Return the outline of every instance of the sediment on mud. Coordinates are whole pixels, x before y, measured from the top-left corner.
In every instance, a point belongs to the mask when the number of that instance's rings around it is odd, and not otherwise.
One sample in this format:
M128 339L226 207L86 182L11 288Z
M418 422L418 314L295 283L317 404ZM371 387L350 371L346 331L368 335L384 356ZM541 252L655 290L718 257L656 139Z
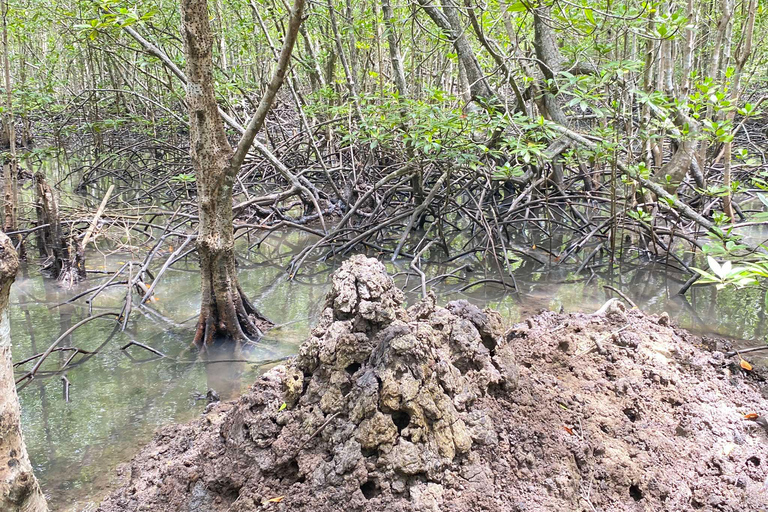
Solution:
M123 484L100 505L103 512L134 510L247 511L261 510L344 511L733 510L764 510L768 501L768 434L759 421L745 419L745 415L766 413L768 390L760 371L747 372L719 352L700 349L701 339L669 325L668 316L651 317L613 303L597 314L541 314L506 330L499 314L459 300L438 308L432 295L405 310L402 295L378 261L356 255L337 270L318 325L293 360L264 374L240 400L212 405L197 422L163 428L152 442L123 470Z

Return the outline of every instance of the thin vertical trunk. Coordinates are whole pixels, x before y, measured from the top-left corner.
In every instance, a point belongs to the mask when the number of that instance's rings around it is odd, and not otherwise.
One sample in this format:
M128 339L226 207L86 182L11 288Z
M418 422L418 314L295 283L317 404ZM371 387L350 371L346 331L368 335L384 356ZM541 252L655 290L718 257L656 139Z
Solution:
M684 32L684 41L682 62L682 70L681 74L682 78L681 91L681 95L682 99L686 99L690 93L691 87L691 74L693 70L694 47L696 36L695 31L698 19L698 10L694 5L694 0L687 0L687 11L686 15L689 23Z
M311 79L313 92L317 92L326 86L326 81L320 65L320 60L314 48L314 43L311 38L304 25L302 25L300 29L301 34L304 41L304 47L311 61L310 79Z
M486 35L476 14L471 0L465 0L465 6L472 26L479 41L486 49L496 62L499 67L504 73L507 81L513 90L517 103L515 110L527 115L524 99L521 91L516 81L512 70L507 64L506 59L502 55L501 50L498 44Z
M744 67L752 51L755 18L757 9L757 0L751 0L749 4L747 16L743 33L743 38L736 50L735 63L735 68L730 91L730 97L731 105L736 106L738 102L740 94L741 80ZM728 140L724 145L723 157L724 159L724 171L723 184L726 189L726 194L723 198L723 205L725 214L733 221L735 217L730 188L731 188L732 168L731 160L732 158L732 140ZM735 110L730 110L727 115L728 120L732 125L735 117Z
M216 0L214 3L215 14L216 18L216 23L218 34L220 67L225 73L229 71L228 52L222 16L223 16L223 8L220 0Z
M360 120L363 117L358 95L357 85L355 81L355 77L345 54L342 42L341 36L336 18L335 8L333 4L333 0L328 0L327 3L331 28L333 34L336 47L336 52L344 70L348 91L355 110L356 115Z
M395 17L389 0L382 0L382 8L387 34L391 65L392 65L395 84L398 94L398 100L401 104L401 108L400 113L401 117L400 130L404 133L408 132L406 111L403 102L408 96L408 90L401 58L400 48L395 29ZM424 196L422 182L423 178L422 173L422 169L418 168L411 177L412 196L416 206L422 204ZM406 144L406 153L409 160L413 160L414 154L413 146L409 140Z
M408 91L401 54L399 41L395 29L395 16L389 0L382 0L382 9L388 44L391 64L393 71L395 86L400 96L407 97Z
M98 92L97 71L98 67L94 54L90 45L86 45L85 73L83 85L83 88L89 87L91 91L89 98L90 107L87 110L88 119L93 140L94 157L97 158L104 151L104 135L102 130L97 128L97 124L101 121L100 117Z
M723 0L720 2L721 12L717 22L714 47L711 54L709 64L708 77L714 80L719 80L723 74L724 63L723 54L724 41L727 35L733 12L733 0ZM709 145L705 140L700 146L698 150L698 159L703 167L706 162ZM708 102L706 110L705 119L711 119L715 114L714 109L712 104ZM729 199L724 199L724 210L729 209ZM715 3L713 0L712 6L713 16L715 9Z
M547 118L562 126L566 127L570 125L569 121L563 110L557 97L558 93L557 78L563 67L563 58L558 48L554 28L550 26L551 20L550 6L543 5L533 9L534 29L534 46L540 70L544 77L541 87L542 96L540 103L544 110L543 115ZM558 156L569 147L570 141L564 137L560 137L550 143L545 152L546 158L551 161L552 169L551 180L558 189L564 190L564 167Z
M412 97L417 100L421 99L423 88L421 58L421 49L418 43L418 39L416 31L417 8L415 4L409 4L410 9L412 10L410 18L410 38L411 42L410 51L410 60L409 65L412 88Z
M646 39L645 57L645 61L642 79L642 85L644 93L648 96L654 90L655 86L654 76L655 58L657 42L651 38ZM648 168L659 168L661 165L660 153L656 144L649 136L645 136L644 143L644 152L645 162ZM650 106L647 102L643 104L641 122L642 131L647 131L650 127L651 113ZM647 27L648 33L653 33L655 25L655 14L649 14Z
M557 47L554 30L549 24L551 16L549 6L541 6L533 9L534 25L534 45L540 69L545 79L543 87L543 104L546 110L545 116L564 127L570 125L557 99L557 88L556 81L558 73L562 70L563 59Z
M384 93L384 63L382 47L382 35L381 23L379 23L379 10L378 3L374 0L372 3L374 18L376 26L375 37L377 60L376 68L379 94L383 99Z
M464 68L472 99L489 103L498 103L498 97L489 84L467 37L459 17L457 5L454 0L442 0L442 10L432 4L430 0L418 0L419 4L433 21L451 41Z
M360 75L358 68L359 64L358 59L359 52L358 52L356 36L354 26L354 13L352 0L346 0L345 9L346 26L348 33L349 59L350 69L353 80L358 84L358 78Z
M46 500L34 475L22 435L20 420L20 406L17 394L12 364L9 307L9 294L19 266L18 258L10 240L4 233L0 233L0 510L7 512L47 512Z
M7 25L8 5L7 1L3 1L2 8L2 24L4 83L6 92L5 101L4 124L8 132L9 144L9 155L3 167L4 183L4 231L12 231L16 229L18 213L18 165L16 151L16 139L12 100L12 84L10 72L10 53L8 45Z
M672 49L674 42L672 39L666 38L661 41L661 63L659 67L660 71L660 78L659 83L662 87L665 94L670 99L675 97L674 84L674 61L672 55ZM668 2L662 7L665 9L667 17L670 13L671 8Z

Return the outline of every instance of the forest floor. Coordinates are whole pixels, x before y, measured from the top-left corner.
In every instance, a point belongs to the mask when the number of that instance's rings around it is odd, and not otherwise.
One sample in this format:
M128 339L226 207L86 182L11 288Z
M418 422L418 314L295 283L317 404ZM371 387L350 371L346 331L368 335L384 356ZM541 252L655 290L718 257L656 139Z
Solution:
M506 329L499 314L459 301L438 308L432 295L405 310L401 295L379 262L359 256L347 261L336 273L318 326L293 360L266 373L239 401L211 404L199 421L163 428L133 461L119 468L121 484L99 507L102 512L145 510L228 511L596 511L768 510L768 425L767 372L726 356L724 342L696 336L670 325L668 315L650 316L612 301L594 314L558 314L547 311Z

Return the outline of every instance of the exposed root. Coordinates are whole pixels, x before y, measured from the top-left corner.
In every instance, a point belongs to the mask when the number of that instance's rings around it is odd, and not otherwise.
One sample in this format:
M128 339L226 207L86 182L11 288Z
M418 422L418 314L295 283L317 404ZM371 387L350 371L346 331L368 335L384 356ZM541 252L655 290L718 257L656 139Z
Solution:
M213 296L210 304L202 305L196 328L193 343L199 348L204 348L218 342L234 341L240 343L251 341L257 341L263 337L263 331L274 325L260 313L256 309L247 298L238 283L227 295L227 302L220 305Z

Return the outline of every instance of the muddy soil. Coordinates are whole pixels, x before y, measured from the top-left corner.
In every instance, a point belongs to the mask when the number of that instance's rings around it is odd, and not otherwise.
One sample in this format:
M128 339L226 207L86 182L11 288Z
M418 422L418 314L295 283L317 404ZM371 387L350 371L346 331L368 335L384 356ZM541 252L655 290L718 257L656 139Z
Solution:
M160 511L609 511L768 510L768 423L759 415L768 414L768 387L760 370L747 371L706 340L670 326L668 316L647 316L613 301L594 314L560 314L546 312L506 329L499 314L458 300L439 308L431 296L405 310L402 296L379 262L359 256L347 261L336 273L319 323L294 360L267 373L239 401L212 404L199 421L167 427L128 465L122 467L123 486L111 494L100 507L101 512Z

